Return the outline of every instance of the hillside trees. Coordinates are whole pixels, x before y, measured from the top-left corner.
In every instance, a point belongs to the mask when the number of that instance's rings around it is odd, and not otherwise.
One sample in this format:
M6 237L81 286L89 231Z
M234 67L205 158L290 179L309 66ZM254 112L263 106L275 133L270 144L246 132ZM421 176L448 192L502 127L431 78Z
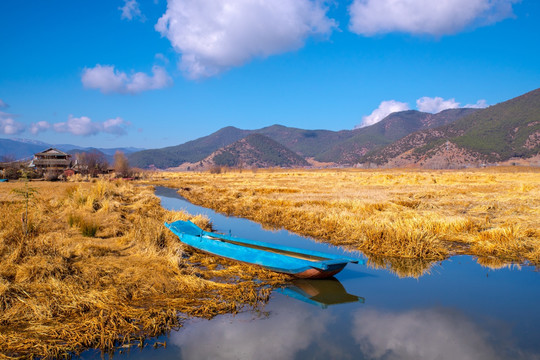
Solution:
M76 157L79 167L79 171L84 175L89 175L96 178L98 174L106 173L109 165L103 153L93 151L91 152L87 152L77 153Z
M130 176L131 172L128 160L124 153L121 151L116 151L115 155L114 156L114 169L117 176L122 177L126 177Z

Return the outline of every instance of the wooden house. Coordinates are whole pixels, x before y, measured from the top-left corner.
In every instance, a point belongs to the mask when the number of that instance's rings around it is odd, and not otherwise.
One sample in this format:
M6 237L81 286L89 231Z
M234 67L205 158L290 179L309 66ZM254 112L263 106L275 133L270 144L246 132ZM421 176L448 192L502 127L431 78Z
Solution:
M65 170L70 168L72 164L71 155L54 148L50 148L34 155L34 157L29 167L34 167L37 172L49 172L49 171L61 173Z

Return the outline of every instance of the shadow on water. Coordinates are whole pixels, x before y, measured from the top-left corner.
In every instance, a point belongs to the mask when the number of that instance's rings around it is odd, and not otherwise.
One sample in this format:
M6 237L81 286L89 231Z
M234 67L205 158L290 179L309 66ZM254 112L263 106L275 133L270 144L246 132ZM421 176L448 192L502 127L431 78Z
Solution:
M125 353L116 353L114 358L145 359L367 359L439 359L443 360L458 359L540 359L540 312L537 307L540 296L540 274L532 267L505 267L490 259L475 259L469 256L458 256L435 264L419 261L370 257L367 266L350 264L332 280L295 280L278 291L274 291L268 303L256 311L247 311L234 315L222 315L211 320L193 319L181 329L155 341L167 341L167 347L154 350L150 347ZM207 215L218 232L227 233L231 229L236 236L332 253L344 253L343 249L316 242L283 230L267 231L258 224L248 220L225 216L191 204L177 194L175 190L157 187L156 192L165 208ZM99 353L90 351L83 354L82 358L100 358Z
M324 309L331 305L351 303L357 302L364 303L365 299L361 297L347 293L344 287L340 281L333 277L328 279L319 279L315 280L303 279L294 279L286 286L276 289L277 292L295 299L318 306Z

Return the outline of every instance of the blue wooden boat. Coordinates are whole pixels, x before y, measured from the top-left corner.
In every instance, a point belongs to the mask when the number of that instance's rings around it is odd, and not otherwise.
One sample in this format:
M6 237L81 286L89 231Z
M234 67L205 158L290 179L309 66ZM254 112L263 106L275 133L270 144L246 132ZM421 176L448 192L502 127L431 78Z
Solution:
M9 180L7 179L0 179L0 182L6 182Z
M196 225L189 221L178 221L170 223L164 223L166 227L179 237L182 242L204 252L234 260L262 266L270 270L295 276L301 278L323 278L330 277L338 273L349 263L363 263L363 260L355 258L342 256L272 244L258 241L243 239L216 233L204 231Z

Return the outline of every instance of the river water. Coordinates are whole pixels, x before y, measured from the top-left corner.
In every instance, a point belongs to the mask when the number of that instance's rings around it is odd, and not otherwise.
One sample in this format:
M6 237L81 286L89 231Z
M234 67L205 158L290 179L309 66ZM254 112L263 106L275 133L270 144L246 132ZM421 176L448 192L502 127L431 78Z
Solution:
M439 263L426 274L418 278L400 278L390 271L370 268L364 265L349 264L333 281L295 281L287 288L274 291L269 302L261 309L234 315L223 315L210 320L191 319L182 329L153 341L167 341L167 348L149 348L114 354L114 358L149 359L409 359L540 359L540 272L532 267L514 267L494 270L480 266L471 256L459 256ZM221 215L209 209L193 205L182 198L172 189L157 187L156 192L165 208L173 210L184 210L192 214L205 214L210 218L216 231L242 237L322 251L352 255L341 249L292 234L284 230L274 231L264 229L258 224L249 220ZM99 352L89 351L83 354L82 358L99 358Z

